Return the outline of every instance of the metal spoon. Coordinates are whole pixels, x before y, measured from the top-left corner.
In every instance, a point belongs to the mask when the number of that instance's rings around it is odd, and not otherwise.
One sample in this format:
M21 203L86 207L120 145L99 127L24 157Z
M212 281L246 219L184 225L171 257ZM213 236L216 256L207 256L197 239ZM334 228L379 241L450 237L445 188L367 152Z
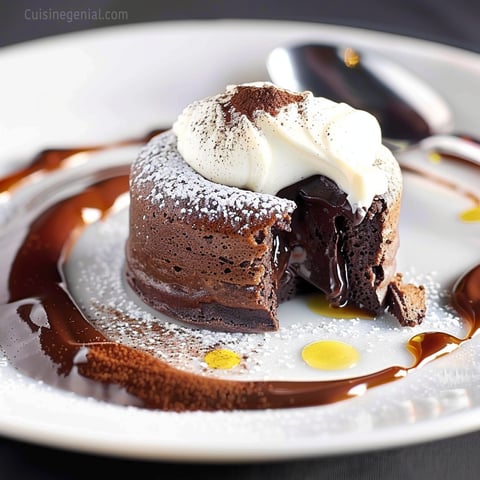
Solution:
M396 151L414 148L456 156L476 164L480 164L480 143L469 136L453 133L453 119L449 106L433 89L417 76L381 55L371 51L361 52L353 48L319 44L303 44L275 48L267 57L267 68L271 81L278 86L296 91L310 90L314 95L326 97L338 102L345 102L356 108L368 111L378 119L382 129L385 144Z

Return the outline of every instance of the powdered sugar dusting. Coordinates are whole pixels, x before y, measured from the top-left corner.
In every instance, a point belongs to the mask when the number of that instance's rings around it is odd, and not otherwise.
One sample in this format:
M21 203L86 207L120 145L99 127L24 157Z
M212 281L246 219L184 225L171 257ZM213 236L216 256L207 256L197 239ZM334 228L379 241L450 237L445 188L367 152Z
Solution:
M387 313L373 320L328 318L309 309L305 298L299 298L282 304L279 309L280 331L257 334L218 332L186 326L148 308L130 292L124 280L124 247L128 232L128 219L125 211L90 226L77 242L68 262L67 273L69 289L94 326L99 329L110 339L141 349L179 369L210 377L250 380L278 379L291 380L328 380L374 372L393 365L409 365L413 360L406 348L407 340L421 332L434 331L447 332L460 338L466 335L466 325L453 310L448 301L449 292L442 285L435 272L416 272L413 268L403 271L405 280L425 285L428 301L427 316L422 324L414 327L401 327L395 319ZM323 339L334 339L350 343L361 352L362 359L355 368L333 372L313 370L303 363L299 353L306 344ZM238 366L230 370L209 369L204 360L205 354L217 348L226 348L239 354L241 361Z
M144 196L153 204L161 208L168 207L174 211L177 220L187 223L195 223L205 221L230 225L234 231L243 232L262 224L270 219L272 223L286 221L296 207L294 202L271 195L258 193L212 182L206 179L193 170L183 159L176 148L176 135L170 130L155 137L145 146L141 150L138 157L132 166L131 179L131 195Z

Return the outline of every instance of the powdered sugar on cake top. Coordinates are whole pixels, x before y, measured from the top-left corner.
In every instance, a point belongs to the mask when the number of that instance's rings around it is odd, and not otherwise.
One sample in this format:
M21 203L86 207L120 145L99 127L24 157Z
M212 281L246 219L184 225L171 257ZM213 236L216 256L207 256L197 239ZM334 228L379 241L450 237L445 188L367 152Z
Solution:
M292 201L275 196L227 186L207 180L190 167L183 159L177 149L177 138L171 129L154 137L141 150L132 167L130 182L132 194L143 196L159 208L174 206L176 217L185 223L197 223L203 220L210 222L215 221L231 226L232 230L242 233L264 223L267 218L283 224L296 208L296 204Z

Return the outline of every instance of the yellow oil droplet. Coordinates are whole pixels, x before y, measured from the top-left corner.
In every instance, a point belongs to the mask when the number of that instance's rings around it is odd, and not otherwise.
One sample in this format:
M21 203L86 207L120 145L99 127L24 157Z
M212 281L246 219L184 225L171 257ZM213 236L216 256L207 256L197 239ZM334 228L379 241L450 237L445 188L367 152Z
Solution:
M240 363L241 359L239 355L231 350L225 349L216 349L209 352L205 355L204 360L210 368L217 369L223 369L225 370L230 369L236 366Z
M341 308L330 306L323 294L312 294L307 299L307 306L315 313L333 318L351 319L355 318L372 319L374 318L374 316L360 309L347 306Z
M430 152L428 156L430 162L437 164L441 162L442 161L442 157L439 153L435 152Z
M480 205L478 205L461 213L460 215L460 219L465 222L479 222L480 220Z
M360 357L359 352L351 345L335 340L325 340L311 343L305 346L302 351L302 359L312 368L324 370L339 370L351 368L356 365Z

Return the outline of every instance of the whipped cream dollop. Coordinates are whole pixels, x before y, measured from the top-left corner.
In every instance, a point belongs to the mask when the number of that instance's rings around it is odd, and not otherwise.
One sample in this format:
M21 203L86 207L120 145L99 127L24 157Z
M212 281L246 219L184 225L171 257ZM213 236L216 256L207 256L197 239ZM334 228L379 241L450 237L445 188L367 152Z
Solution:
M381 128L374 116L364 111L355 109L344 103L337 103L322 97L315 97L310 91L294 92L279 88L268 82L255 82L228 86L225 92L194 102L185 108L173 125L173 130L177 137L177 148L187 163L203 176L212 181L227 185L275 195L283 188L312 175L320 174L330 178L345 192L353 211L362 208L368 209L375 195L385 193L388 185L385 173L376 165L381 155L392 155L382 144Z

